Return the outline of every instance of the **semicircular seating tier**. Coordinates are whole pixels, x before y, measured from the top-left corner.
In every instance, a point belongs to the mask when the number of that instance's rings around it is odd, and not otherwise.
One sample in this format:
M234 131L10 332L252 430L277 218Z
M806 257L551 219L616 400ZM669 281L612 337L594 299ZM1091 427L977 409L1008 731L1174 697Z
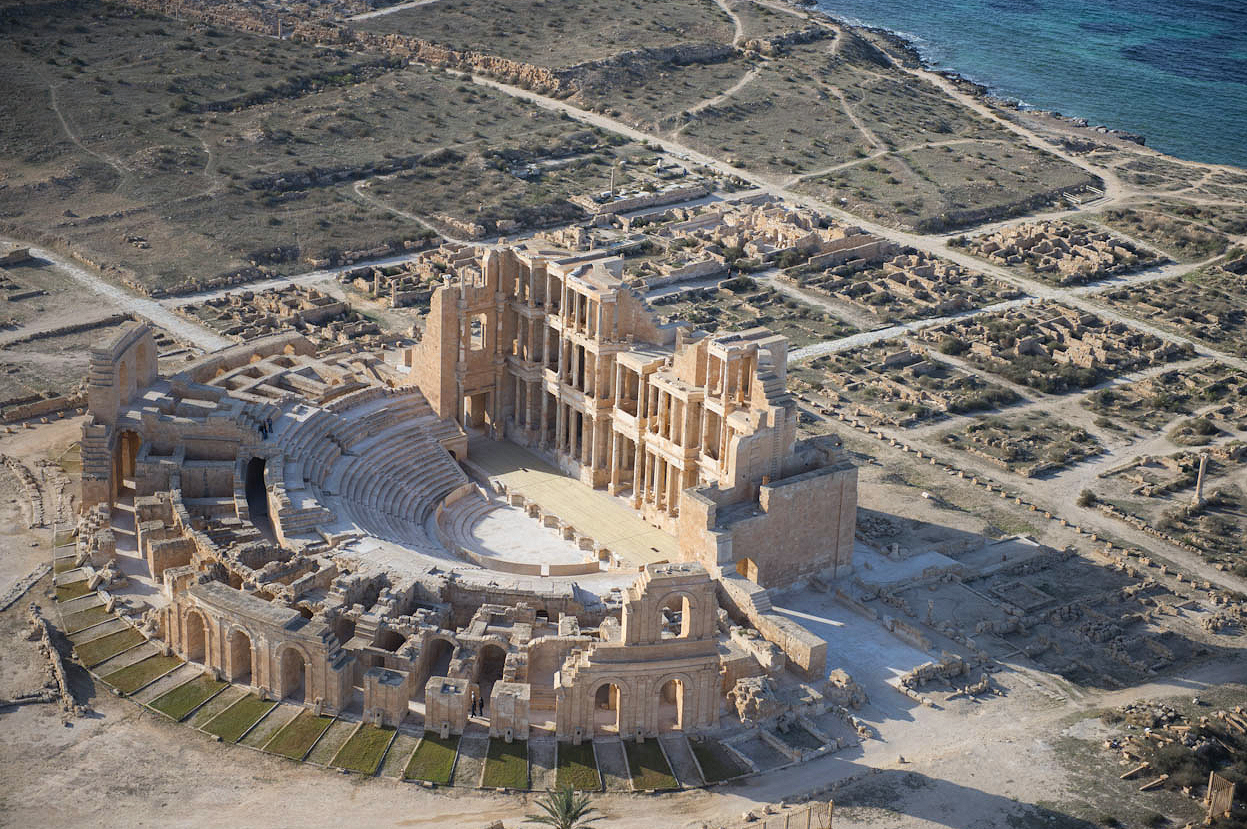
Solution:
M340 400L331 408L298 403L287 407L275 421L273 437L282 452L281 474L290 509L282 508L277 515L284 535L299 535L319 530L328 537L356 534L372 536L421 551L442 554L440 544L426 532L426 523L440 501L469 480L448 451L439 442L446 428L419 392L406 390L400 394L363 395L355 400Z

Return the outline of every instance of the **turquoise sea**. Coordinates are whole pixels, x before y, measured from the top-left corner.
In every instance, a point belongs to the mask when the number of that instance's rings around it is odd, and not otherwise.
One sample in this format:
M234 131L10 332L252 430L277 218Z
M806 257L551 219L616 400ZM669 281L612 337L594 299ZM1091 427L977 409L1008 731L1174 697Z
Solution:
M1191 160L1247 166L1247 0L816 0L823 11L850 22L885 28L909 38L931 66L952 70L988 88L995 95L1145 136L1149 147Z

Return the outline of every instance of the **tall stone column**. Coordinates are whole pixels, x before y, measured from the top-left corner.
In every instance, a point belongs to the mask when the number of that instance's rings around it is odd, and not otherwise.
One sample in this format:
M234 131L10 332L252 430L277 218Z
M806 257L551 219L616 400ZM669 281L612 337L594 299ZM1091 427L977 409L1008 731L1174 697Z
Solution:
M548 445L549 415L548 411L549 407L550 394L546 391L543 383L540 387L541 401L540 428L540 433L539 444L541 449L546 449Z

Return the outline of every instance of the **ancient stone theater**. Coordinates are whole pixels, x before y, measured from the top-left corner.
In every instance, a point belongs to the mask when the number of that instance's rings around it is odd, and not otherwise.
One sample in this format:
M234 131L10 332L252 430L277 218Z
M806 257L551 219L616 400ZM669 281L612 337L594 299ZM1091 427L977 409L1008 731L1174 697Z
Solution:
M263 695L383 725L416 724L444 734L459 733L478 716L493 736L524 739L537 728L571 741L603 734L642 739L668 731L716 731L759 715L758 699L829 699L825 642L770 606L772 592L807 583L827 584L852 572L857 471L831 439L797 440L797 406L785 391L787 341L761 328L713 336L682 323L664 324L622 278L620 260L593 252L561 257L505 246L469 249L433 292L422 335L414 344L370 354L343 344L323 351L298 333L275 334L222 350L160 374L152 330L136 322L92 352L83 451L83 547L97 568L119 567L139 589L146 632L180 656Z

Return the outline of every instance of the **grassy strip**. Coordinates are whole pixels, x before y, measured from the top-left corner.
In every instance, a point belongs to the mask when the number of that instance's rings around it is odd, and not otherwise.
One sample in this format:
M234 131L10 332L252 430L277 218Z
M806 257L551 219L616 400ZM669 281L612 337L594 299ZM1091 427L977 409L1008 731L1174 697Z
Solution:
M151 703L151 707L179 722L228 684L215 679L208 674L200 675L165 693Z
M100 605L78 612L66 615L63 619L63 624L67 635L74 634L94 625L113 617L113 615L105 605Z
M87 579L57 586L55 592L55 598L57 602L64 602L87 595L93 591L89 587Z
M490 742L485 763L482 786L488 788L503 788L523 790L529 789L529 775L526 740L516 740L509 744L502 740L495 739Z
M632 776L634 790L673 789L679 785L672 772L659 743L655 740L648 740L642 743L631 741L624 741Z
M80 661L89 668L99 664L120 653L145 641L145 637L137 630L131 627L81 644L75 645L74 649Z
M252 694L248 694L210 720L202 729L206 732L220 737L223 741L231 743L237 742L247 731L254 724L277 704L265 701Z
M690 740L689 744L699 763L707 783L714 783L733 778L745 773L748 769L742 768L737 758L732 755L729 750L716 741L708 740Z
M74 556L65 556L60 558L55 559L53 565L53 572L57 574L70 570L75 569L78 565Z
M559 742L558 747L556 778L556 786L561 789L570 786L576 790L587 791L601 791L602 784L591 742L585 741L578 746L565 742Z
M404 774L405 779L423 780L442 785L449 785L460 738L454 735L444 741L437 735L426 733L412 757Z
M387 727L379 727L365 723L339 750L331 765L371 777L376 771L396 729Z
M301 761L315 742L333 722L333 717L316 715L305 709L274 735L264 748L267 752Z
M172 656L154 655L103 677L103 681L127 695L132 694L153 680L167 673L183 663L179 658Z

